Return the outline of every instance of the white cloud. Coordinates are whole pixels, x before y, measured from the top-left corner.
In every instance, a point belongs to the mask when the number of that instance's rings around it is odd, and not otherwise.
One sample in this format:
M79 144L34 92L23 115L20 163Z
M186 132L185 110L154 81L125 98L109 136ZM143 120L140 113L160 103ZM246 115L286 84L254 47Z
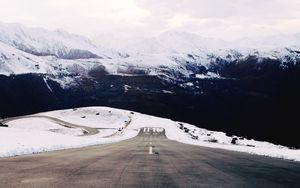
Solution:
M0 21L5 22L19 22L31 26L47 27L51 29L62 28L71 32L92 36L104 34L110 34L126 36L135 36L154 35L164 31L172 29L197 33L205 36L225 38L233 38L247 36L267 35L281 33L293 33L300 32L300 0L194 0L87 0L8 0L0 0Z

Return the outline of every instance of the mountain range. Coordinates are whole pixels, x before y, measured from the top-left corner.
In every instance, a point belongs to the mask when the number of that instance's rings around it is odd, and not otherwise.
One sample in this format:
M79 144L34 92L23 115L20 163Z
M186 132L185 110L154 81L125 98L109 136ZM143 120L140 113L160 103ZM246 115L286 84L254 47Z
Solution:
M274 142L296 147L300 147L295 140L299 122L300 88L300 34L271 36L267 37L242 39L230 42L211 38L207 38L186 32L168 31L156 37L143 38L126 44L122 44L112 40L108 48L101 46L101 41L92 41L85 37L58 30L52 31L41 28L30 28L16 24L6 24L0 23L0 116L5 117L29 114L42 111L83 106L90 106L101 105L127 109L187 122L203 127Z

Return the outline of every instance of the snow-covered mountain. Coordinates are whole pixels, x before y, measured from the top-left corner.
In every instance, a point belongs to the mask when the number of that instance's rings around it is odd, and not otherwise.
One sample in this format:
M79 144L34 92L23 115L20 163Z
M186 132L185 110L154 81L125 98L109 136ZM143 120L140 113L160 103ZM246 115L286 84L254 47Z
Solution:
M64 74L66 75L70 74L79 73L75 70L70 67L77 67L85 66L85 70L88 70L87 66L83 65L80 60L74 61L76 60L69 60L61 59L51 56L44 57L31 54L25 52L3 43L4 42L0 42L0 74L8 76L12 74L23 74L30 73L50 75L60 75ZM91 64L92 67L92 63Z
M297 136L294 125L299 124L298 112L300 91L299 85L300 77L300 60L299 35L264 38L254 40L246 39L235 42L228 42L215 39L207 39L193 34L178 32L167 32L157 37L147 39L137 40L117 49L121 53L95 45L86 38L61 31L50 31L43 29L33 29L18 25L0 24L0 116L4 117L21 115L48 110L94 105L102 105L128 109L188 122L216 130L228 131L235 134L246 135L259 139L264 139L291 146L300 147L293 139ZM272 135L267 135L270 129L274 130ZM286 126L284 130L280 129L283 124ZM282 134L289 135L282 138Z
M218 49L227 45L226 41L221 40L212 38L207 38L199 36L198 35L186 32L171 31L167 31L157 36L149 37L142 37L128 38L120 36L114 36L116 35L102 37L104 36L96 37L95 40L96 42L100 43L104 42L108 46L117 50L124 51L130 54L138 54L145 53L149 54L158 53L188 53L200 51L206 51L216 49Z
M78 69L80 74L85 75L90 71L101 66L104 72L108 74L116 74L129 75L136 74L157 75L170 80L187 78L194 74L199 78L218 78L223 76L218 74L221 74L225 64L235 64L238 62L246 62L249 58L256 59L257 64L266 60L277 61L279 65L283 67L290 64L294 65L300 62L300 35L286 36L282 35L267 38L247 39L231 42L210 38L206 38L190 33L170 31L164 33L156 37L146 38L132 42L128 45L124 44L118 48L122 53L93 44L91 41L84 37L68 33L62 30L52 31L40 28L29 28L21 25L13 24L0 24L0 73L5 75L31 73L38 73L51 75L78 75ZM69 68L76 66L77 68Z
M300 60L300 34L290 35L281 35L265 37L248 38L232 41L227 41L211 38L202 37L198 35L185 32L169 31L161 34L155 37L144 38L140 38L127 42L127 45L116 41L118 37L112 38L110 46L114 47L129 54L132 57L117 61L121 62L125 62L131 65L149 67L168 67L173 70L180 71L182 75L187 75L191 74L200 67L207 69L206 71L216 70L216 66L219 66L218 70L226 64L235 64L238 62L245 62L249 59L256 59L257 66L260 66L260 63L266 61L277 61L278 66L285 67L291 65L299 64ZM185 69L187 69L193 70L191 71Z
M210 38L202 37L194 34L183 32L168 31L156 37L137 39L136 42L130 42L129 45L118 45L117 42L113 42L118 49L130 54L130 57L125 59L109 60L107 62L111 63L111 61L120 65L124 65L142 68L153 75L153 73L168 78L175 79L179 77L188 77L195 76L199 78L222 78L226 75L218 75L228 71L228 67L235 67L241 72L255 72L259 71L263 72L271 66L283 68L282 69L300 64L300 34L290 35L292 36L281 35L270 37L264 37L253 39L247 39L232 41L226 41ZM269 62L268 67L264 63ZM230 77L232 75L225 74Z
M245 48L263 50L271 50L283 48L300 49L300 33L295 33L297 34L286 35L288 34L282 34L269 36L261 37L244 38L233 41L231 47L235 47L237 49Z
M296 49L300 49L300 33L288 35L286 34L261 37L244 38L235 40L223 40L215 38L209 38L200 36L196 34L187 32L171 31L167 31L153 37L146 37L128 38L115 36L107 37L99 37L94 40L99 43L103 42L110 47L118 50L125 51L131 54L138 54L145 53L149 54L158 53L196 53L200 51L203 51L207 53L218 53L218 51L235 50L245 54L253 51L268 52L286 48Z
M28 53L39 56L55 56L59 58L68 59L76 59L99 58L113 58L119 56L118 52L94 44L88 39L82 36L71 34L62 30L51 31L41 28L31 28L27 27L17 24L8 24L0 23L0 41L8 45Z

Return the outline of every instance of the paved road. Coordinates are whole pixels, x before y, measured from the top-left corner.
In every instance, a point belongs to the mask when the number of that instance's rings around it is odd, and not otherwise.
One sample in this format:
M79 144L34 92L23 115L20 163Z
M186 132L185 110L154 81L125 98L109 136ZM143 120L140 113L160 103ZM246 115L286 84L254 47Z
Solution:
M283 187L300 187L300 163L291 162L282 160L216 149L187 145L166 139L164 131L143 128L137 137L120 143L83 148L10 158L0 159L0 187L6 188L15 187L35 187L40 188L57 187L61 188L65 187L72 188L80 187L84 188L89 187L165 187L228 187L232 188L237 187L266 187L270 188Z
M84 132L82 136L89 136L94 135L99 133L99 130L97 128L93 128L85 126L73 124L59 119L57 118L52 117L43 115L33 115L29 116L23 116L10 118L4 119L1 122L4 124L8 123L8 122L20 119L29 118L42 118L49 119L49 120L54 122L64 127L71 128L79 128L84 130Z

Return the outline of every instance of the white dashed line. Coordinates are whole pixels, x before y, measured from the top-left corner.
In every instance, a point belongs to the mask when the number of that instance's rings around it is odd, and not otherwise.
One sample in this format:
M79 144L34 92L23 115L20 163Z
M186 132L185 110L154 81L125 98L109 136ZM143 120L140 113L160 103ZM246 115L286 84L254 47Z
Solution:
M149 154L152 155L153 154L153 150L152 146L149 146Z

